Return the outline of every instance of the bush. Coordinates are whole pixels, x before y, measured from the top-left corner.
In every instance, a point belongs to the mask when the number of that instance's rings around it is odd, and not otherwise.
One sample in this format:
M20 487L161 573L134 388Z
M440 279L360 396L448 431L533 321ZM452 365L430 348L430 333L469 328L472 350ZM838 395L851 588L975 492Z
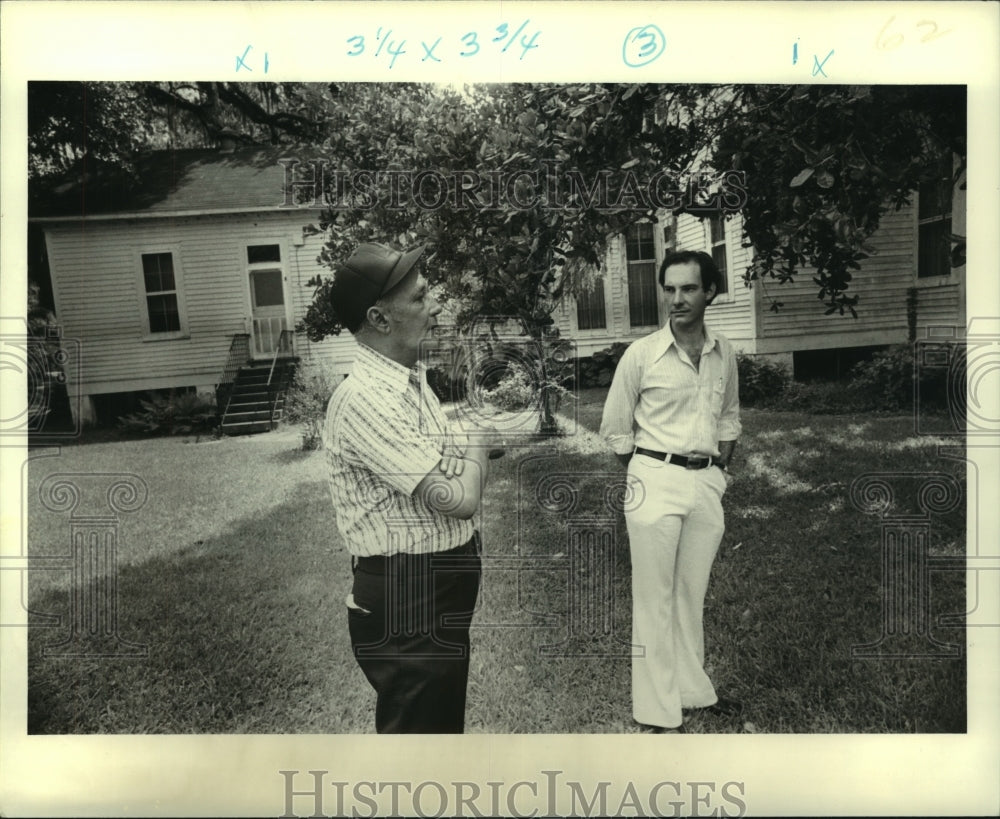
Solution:
M767 405L781 399L790 384L790 375L785 367L762 358L739 353L737 359L740 401L742 405L750 406Z
M855 365L849 373L850 389L867 410L912 411L914 407L916 378L919 378L921 409L945 410L947 406L947 383L948 373L938 368L921 368L918 374L912 345L899 345L877 353L868 361ZM951 376L964 380L964 372L960 369Z
M484 396L490 403L503 410L514 412L519 412L536 407L539 402L539 392L538 385L529 378L522 367L510 367L493 389L484 391Z
M148 398L139 400L140 411L119 417L118 426L124 432L146 435L205 433L212 431L218 424L216 407L210 399L193 392L176 393L172 391L166 394L151 393Z
M284 418L292 423L303 424L303 429L301 434L302 450L316 450L322 445L322 427L325 420L327 405L334 389L331 379L323 373L304 378L300 372L296 372L285 398L284 411Z
M605 387L610 385L616 368L629 344L625 342L615 342L611 346L579 360L578 365L580 388L595 387Z

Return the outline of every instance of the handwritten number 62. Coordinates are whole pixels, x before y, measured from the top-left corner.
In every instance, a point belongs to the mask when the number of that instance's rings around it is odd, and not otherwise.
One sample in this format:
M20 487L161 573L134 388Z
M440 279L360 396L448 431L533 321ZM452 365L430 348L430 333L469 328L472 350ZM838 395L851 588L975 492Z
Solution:
M880 50L894 50L902 44L904 39L903 34L897 33L886 37L887 30L896 18L894 14L885 23L876 39L876 47ZM950 32L950 30L938 31L938 24L931 20L921 20L914 25L918 28L930 28L920 39L920 42L925 43L931 40L936 39Z

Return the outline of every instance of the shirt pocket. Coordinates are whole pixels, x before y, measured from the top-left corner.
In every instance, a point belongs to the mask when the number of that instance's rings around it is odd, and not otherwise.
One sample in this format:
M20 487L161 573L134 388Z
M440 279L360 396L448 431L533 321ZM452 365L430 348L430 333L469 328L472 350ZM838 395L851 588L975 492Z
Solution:
M725 387L722 378L720 377L712 380L707 396L709 404L709 410L714 421L718 422L721 416L722 409L725 392Z

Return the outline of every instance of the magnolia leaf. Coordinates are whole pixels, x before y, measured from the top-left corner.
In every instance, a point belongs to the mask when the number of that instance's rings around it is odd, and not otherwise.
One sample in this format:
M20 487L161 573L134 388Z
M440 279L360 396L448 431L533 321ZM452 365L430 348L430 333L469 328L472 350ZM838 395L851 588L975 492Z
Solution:
M813 175L814 169L808 166L793 178L790 183L790 187L799 187Z

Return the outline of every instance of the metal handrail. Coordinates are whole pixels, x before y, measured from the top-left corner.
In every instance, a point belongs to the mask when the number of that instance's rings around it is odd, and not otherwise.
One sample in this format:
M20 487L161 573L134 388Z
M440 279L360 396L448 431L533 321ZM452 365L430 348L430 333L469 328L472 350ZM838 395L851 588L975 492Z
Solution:
M272 381L278 358L283 356L283 352L294 356L294 336L292 331L285 329L280 333L279 338L272 361L266 386L268 391L269 411L269 426L274 429L274 417L278 396L288 387L288 372L287 367L282 375L282 382L272 387Z
M287 346L288 351L292 352L292 341L293 335L292 331L286 329L281 331L278 342L276 346L271 365L267 382L268 388L271 384L277 360Z
M218 384L216 388L217 410L221 416L227 411L232 388L239 370L250 361L250 336L247 332L233 335L227 360Z

